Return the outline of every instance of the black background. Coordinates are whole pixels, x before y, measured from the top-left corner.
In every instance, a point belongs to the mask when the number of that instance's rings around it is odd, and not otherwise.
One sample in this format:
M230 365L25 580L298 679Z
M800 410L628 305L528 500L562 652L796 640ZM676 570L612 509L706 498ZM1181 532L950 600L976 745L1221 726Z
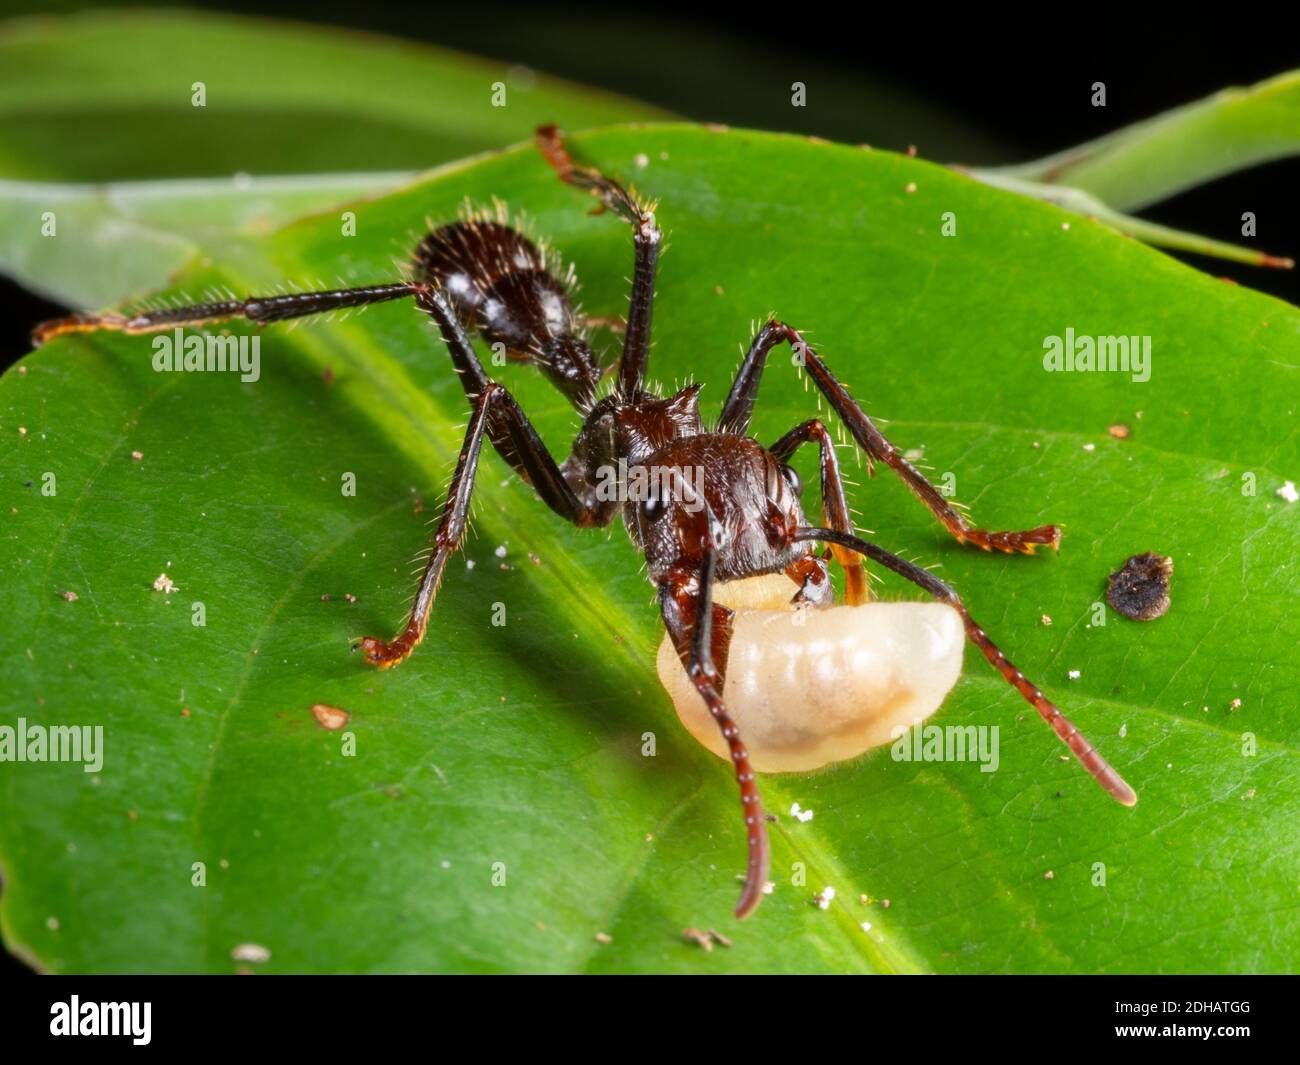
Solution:
M914 142L923 156L936 161L987 164L1021 162L1073 145L1232 85L1248 85L1300 65L1300 49L1293 34L1273 22L1277 12L1255 14L1245 4L1208 15L1142 15L1136 6L1109 12L1095 5L1037 6L1019 13L1002 5L981 5L978 15L957 17L929 9L914 20L869 6L819 8L807 3L721 8L569 3L561 11L478 0L462 3L375 4L324 0L312 3L232 1L198 6L253 15L270 15L412 38L509 61L644 100L693 119L805 133L899 150ZM1300 219L1293 205L1300 184L1300 161L1292 158L1220 180L1144 212L1146 218L1238 243L1242 211L1257 213L1259 249L1282 255L1300 254ZM0 278L0 366L24 353L30 325L63 310ZM1194 265L1295 302L1300 291L1297 275L1192 257ZM48 12L86 4L11 5L8 13ZM790 85L797 80L809 86L807 107L790 107ZM1092 84L1106 83L1107 107L1092 107ZM0 973L23 971L19 963L0 955Z

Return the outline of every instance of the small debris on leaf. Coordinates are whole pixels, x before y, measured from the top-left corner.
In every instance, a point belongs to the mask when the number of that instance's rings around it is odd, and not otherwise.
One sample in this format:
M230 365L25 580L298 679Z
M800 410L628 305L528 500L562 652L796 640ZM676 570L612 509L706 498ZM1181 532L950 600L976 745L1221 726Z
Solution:
M328 730L338 730L346 725L350 716L347 710L320 703L311 706L311 711L317 722L324 728Z
M798 820L805 823L811 821L814 816L814 811L810 809L808 810L803 810L798 802L794 802L791 807L790 814Z
M1169 580L1173 571L1173 560L1152 551L1130 557L1121 569L1108 577L1107 601L1113 609L1132 620L1149 621L1161 617L1170 607Z
M264 946L254 943L245 943L238 945L231 950L231 956L233 960L244 962L259 963L269 961L272 952Z

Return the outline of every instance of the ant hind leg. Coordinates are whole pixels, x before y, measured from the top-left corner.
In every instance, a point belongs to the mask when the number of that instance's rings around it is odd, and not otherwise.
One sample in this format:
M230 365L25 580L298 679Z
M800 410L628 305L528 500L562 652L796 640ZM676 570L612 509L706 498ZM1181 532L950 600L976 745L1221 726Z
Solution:
M634 254L634 270L617 387L622 395L632 398L642 387L649 355L655 281L663 234L657 225L653 208L643 204L619 183L594 169L577 164L567 150L562 132L554 125L538 128L536 138L539 151L563 182L588 191L601 202L600 210L611 210L633 226Z
M100 314L80 313L39 323L32 332L32 343L38 347L57 336L77 333L112 331L132 335L160 332L177 327L198 326L240 319L257 324L265 324L402 298L416 296L424 286L417 282L404 281L356 288L295 293L193 304L130 315L116 313Z

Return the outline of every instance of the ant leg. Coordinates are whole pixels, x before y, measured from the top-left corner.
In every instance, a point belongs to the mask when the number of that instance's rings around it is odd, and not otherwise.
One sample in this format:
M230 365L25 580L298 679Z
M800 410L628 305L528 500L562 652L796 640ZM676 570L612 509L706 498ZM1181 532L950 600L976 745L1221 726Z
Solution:
M770 865L770 851L764 815L753 769L737 728L726 709L720 694L724 681L725 661L731 634L732 611L711 602L715 554L711 549L705 551L699 571L678 571L660 584L659 597L662 617L670 637L694 685L717 722L729 748L741 794L749 854L743 890L735 911L736 918L743 918L753 911L761 900Z
M798 331L783 322L773 320L766 323L755 337L738 373L718 424L723 431L742 433L747 429L760 380L769 351L783 340L789 342L816 385L866 453L870 472L874 461L887 464L959 542L969 542L985 550L1032 553L1039 544L1059 548L1060 530L1054 524L1023 531L988 531L970 526L961 515L879 430Z
M390 642L368 636L358 642L368 662L380 668L388 668L403 661L423 639L432 606L448 558L459 546L463 536L483 438L498 432L503 442L500 453L518 456L520 475L532 484L545 503L554 511L580 527L597 524L597 512L578 500L513 396L502 384L485 379L482 387L471 399L473 411L431 552L405 629Z
M1061 711L1012 664L971 616L955 591L928 571L854 535L830 529L804 528L796 531L792 540L837 543L884 566L958 611L967 635L985 657L1040 715L1105 791L1123 805L1134 806L1138 796Z
M818 419L811 419L794 428L768 449L779 461L786 462L801 445L816 440L820 451L821 493L824 522L837 531L852 534L854 530L849 512L834 442L824 424ZM860 559L855 553L839 545L831 544L832 552L845 573L845 601L853 606L867 602L870 597L866 574Z
M475 403L489 390L498 389L498 397L488 414L487 435L500 456L535 490L550 509L576 526L593 527L608 524L617 509L608 505L592 505L580 500L513 396L489 378L475 352L470 338L445 293L425 287L417 297L418 305L435 320L451 355L454 368L471 403Z
M32 343L38 347L54 337L71 333L113 331L136 335L162 331L175 327L196 326L237 319L263 324L397 299L416 295L424 286L417 282L396 282L385 284L346 289L297 293L202 303L130 315L81 313L40 323L32 332Z
M353 648L360 647L369 663L380 668L389 668L402 662L423 639L431 609L448 559L459 547L465 531L473 488L490 409L507 394L503 386L491 382L477 398L449 489L445 506L434 540L433 548L426 566L405 629L391 641L367 636L356 641Z
M424 637L433 602L449 557L458 549L464 534L482 443L485 436L497 443L498 451L513 464L523 479L532 484L545 503L554 511L578 526L598 525L602 512L579 501L513 396L503 385L484 377L479 392L470 395L473 410L431 553L404 630L390 641L368 636L356 642L370 664L387 669L405 660ZM431 298L441 301L440 310L450 315L450 308L439 294ZM472 365L482 372L476 358Z
M635 257L633 279L619 370L618 389L623 396L631 397L641 390L649 354L655 280L663 233L657 226L652 205L644 205L618 183L594 169L577 165L566 148L563 134L554 124L537 129L536 138L540 152L562 181L588 191L602 203L598 211L611 210L633 226Z
M779 327L779 323L768 321L754 336L737 372L717 424L717 432L739 435L745 435L748 430L759 386L768 355L772 349L786 337Z

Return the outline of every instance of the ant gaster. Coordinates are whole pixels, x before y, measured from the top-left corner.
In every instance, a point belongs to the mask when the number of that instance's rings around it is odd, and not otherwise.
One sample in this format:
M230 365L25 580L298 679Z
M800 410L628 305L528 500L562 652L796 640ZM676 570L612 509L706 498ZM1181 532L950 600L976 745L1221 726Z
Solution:
M652 209L600 172L575 164L555 126L538 130L539 150L563 181L587 191L633 229L634 272L616 386L598 399L603 370L583 336L583 321L553 263L532 241L503 222L480 215L434 229L417 246L411 280L366 287L231 300L129 315L76 315L43 324L33 333L36 344L63 333L108 329L134 334L240 318L261 324L410 296L436 322L471 405L471 416L434 541L408 621L392 640L366 636L357 643L369 663L384 669L402 662L422 640L445 564L462 541L484 438L557 514L578 527L607 527L620 510L630 537L644 554L666 629L689 676L725 737L738 781L747 833L748 866L736 916L747 916L761 900L770 863L765 818L748 753L722 698L733 612L712 601L715 582L782 572L797 586L792 600L815 607L831 603L832 587L826 562L815 550L820 542L845 570L845 599L858 604L868 598L863 559L869 559L903 577L958 611L969 639L1052 728L1107 793L1126 806L1136 802L1136 794L1050 700L1013 665L972 618L955 591L928 571L854 534L832 437L820 419L806 420L766 448L747 433L766 357L785 342L868 458L891 468L958 541L1010 553L1060 545L1058 526L995 533L972 527L884 436L796 329L778 320L767 321L752 339L715 426L705 427L698 412L698 384L664 398L645 383L661 232ZM540 369L585 417L568 460L557 465L510 391L487 375L471 343L471 332ZM819 448L823 527L809 525L801 503L801 483L787 462L801 444ZM610 500L597 490L599 480L612 468L670 470L669 482L637 498Z

